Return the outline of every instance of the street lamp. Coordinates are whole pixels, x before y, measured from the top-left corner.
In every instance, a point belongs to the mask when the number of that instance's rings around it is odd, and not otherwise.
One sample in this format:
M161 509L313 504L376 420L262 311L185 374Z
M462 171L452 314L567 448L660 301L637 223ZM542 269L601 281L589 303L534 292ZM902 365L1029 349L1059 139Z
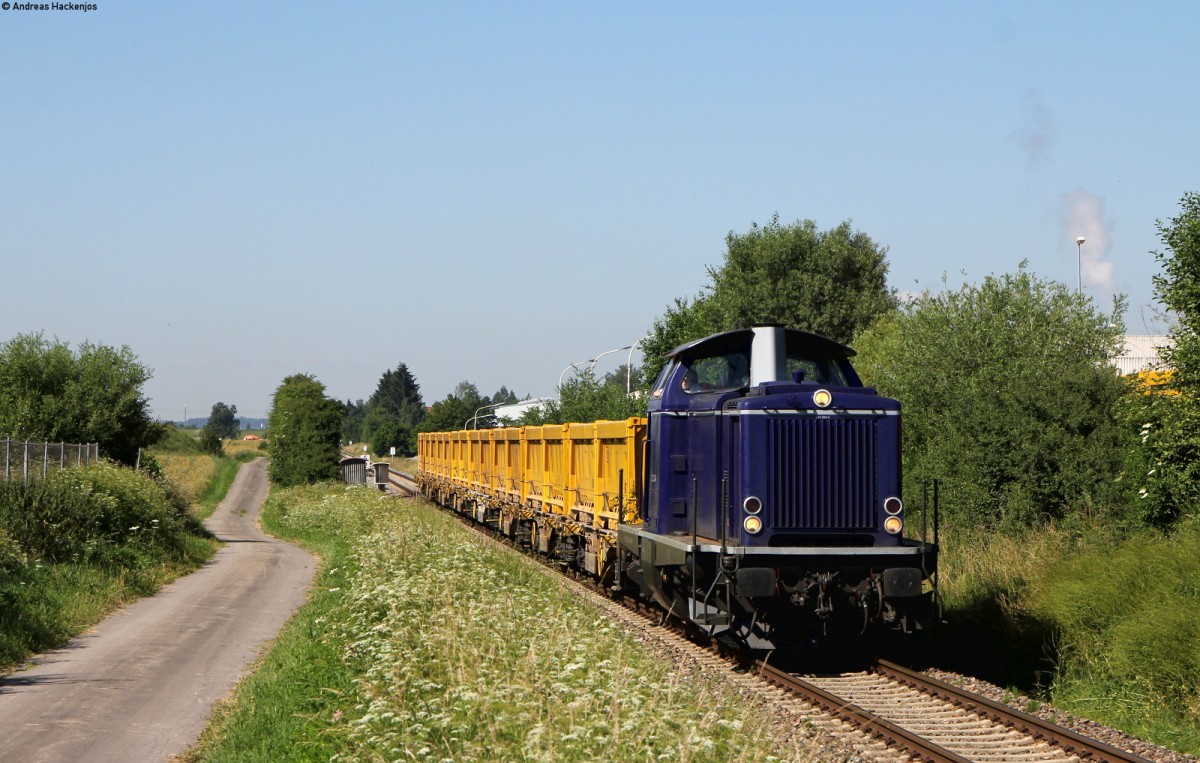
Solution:
M1081 293L1082 284L1081 271L1081 248L1086 239L1082 236L1080 236L1076 239L1077 247L1077 274L1078 280L1077 293Z
M558 389L561 389L563 382L563 378L568 371L575 368L585 363L594 362L595 359L585 359L571 364L562 370L558 382Z
M475 415L467 420L464 424L464 429L468 428L468 424L474 421L474 426L470 428L478 429L478 419L481 411L487 408L495 408L508 404L503 402L502 402L493 404L483 405L476 409Z
M632 348L630 345L625 346L609 350L601 353L592 360L589 370L594 370L597 361L605 355Z
M632 355L634 351L643 341L651 336L652 332L642 337L637 340L630 346L628 355L626 368L627 374L627 395L632 393L631 387L632 369L631 365L632 361Z

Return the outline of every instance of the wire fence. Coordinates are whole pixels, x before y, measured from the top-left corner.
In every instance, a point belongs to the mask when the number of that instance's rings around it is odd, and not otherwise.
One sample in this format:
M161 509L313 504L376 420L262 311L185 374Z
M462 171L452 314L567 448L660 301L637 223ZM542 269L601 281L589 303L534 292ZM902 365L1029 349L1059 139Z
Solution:
M90 463L99 459L99 444L71 444L34 442L0 439L0 457L2 461L0 473L4 480L12 480L19 479L27 482L32 479L47 477L50 472Z

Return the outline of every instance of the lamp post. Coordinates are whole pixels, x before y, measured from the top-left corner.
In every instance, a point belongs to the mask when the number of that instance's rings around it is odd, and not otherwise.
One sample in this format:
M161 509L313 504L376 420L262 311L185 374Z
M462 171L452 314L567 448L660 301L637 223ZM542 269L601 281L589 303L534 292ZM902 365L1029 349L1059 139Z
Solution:
M563 383L563 378L568 371L575 368L585 363L594 362L595 359L585 359L571 364L561 371L557 387L560 391Z
M627 395L631 394L632 390L631 387L632 369L631 365L632 361L632 355L634 351L643 341L651 336L650 332L634 342L629 348L629 355L628 355L626 368L627 372Z
M468 428L468 424L475 422L473 428L478 429L478 419L481 411L488 408L495 408L508 404L503 402L501 403L495 403L481 406L475 410L475 415L467 420L464 424L464 429Z
M1086 240L1084 236L1080 236L1076 239L1077 247L1077 276L1078 282L1077 289L1077 293L1081 293L1082 286L1081 267L1081 247Z
M609 350L601 353L592 360L589 370L594 370L597 361L605 355L632 348L629 345Z

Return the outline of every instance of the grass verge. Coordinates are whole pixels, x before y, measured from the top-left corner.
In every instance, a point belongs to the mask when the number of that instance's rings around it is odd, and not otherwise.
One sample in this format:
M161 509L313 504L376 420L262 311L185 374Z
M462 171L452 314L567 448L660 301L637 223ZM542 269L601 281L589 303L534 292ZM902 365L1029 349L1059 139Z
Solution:
M771 714L752 707L726 683L679 670L571 592L552 573L466 530L452 517L416 501L389 499L370 489L322 486L274 491L264 515L264 525L315 549L325 560L312 601L299 611L257 673L245 681L187 759L193 761L329 760L514 761L651 760L678 761L768 761L806 759L809 752L772 737Z
M979 676L1050 703L1061 710L1117 727L1137 736L1183 752L1200 753L1200 621L1193 615L1200 607L1200 527L1192 523L1165 537L1147 533L1116 539L1102 528L1079 532L1046 525L1019 535L952 532L944 538L941 571L948 626L936 639L934 663L952 670Z

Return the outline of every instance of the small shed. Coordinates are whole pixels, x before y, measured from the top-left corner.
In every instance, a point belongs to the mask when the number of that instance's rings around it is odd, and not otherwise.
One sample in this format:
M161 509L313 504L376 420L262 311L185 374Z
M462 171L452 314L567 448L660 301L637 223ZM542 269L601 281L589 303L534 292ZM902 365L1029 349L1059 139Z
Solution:
M339 463L342 473L343 479L347 484L358 485L366 484L368 459L357 457L348 457L341 460Z

